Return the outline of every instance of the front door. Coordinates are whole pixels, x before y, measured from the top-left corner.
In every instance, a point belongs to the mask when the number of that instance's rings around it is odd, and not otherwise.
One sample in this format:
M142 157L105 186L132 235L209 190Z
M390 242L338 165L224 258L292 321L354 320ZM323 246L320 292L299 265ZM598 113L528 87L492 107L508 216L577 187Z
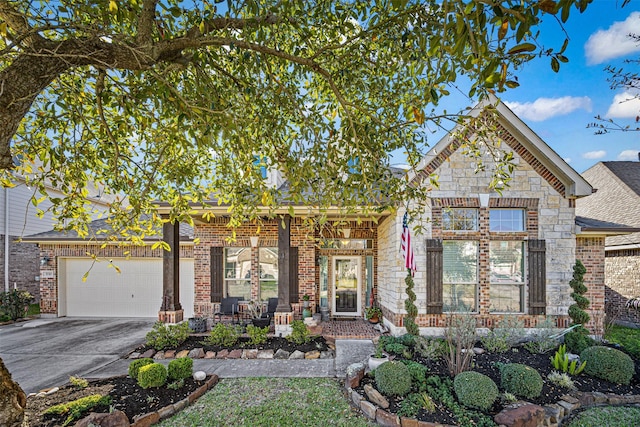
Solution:
M361 274L360 257L346 256L338 256L333 258L333 307L332 314L338 316L359 316L361 311Z

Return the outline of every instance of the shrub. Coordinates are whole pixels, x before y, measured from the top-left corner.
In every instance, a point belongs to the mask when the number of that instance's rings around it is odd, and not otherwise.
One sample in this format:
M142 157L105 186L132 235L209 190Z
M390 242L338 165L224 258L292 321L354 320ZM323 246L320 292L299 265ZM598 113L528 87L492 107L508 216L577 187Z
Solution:
M28 291L14 289L14 290L7 292L0 292L0 312L4 312L11 320L16 320L25 317L29 308L29 305L33 299L33 297Z
M128 370L128 373L130 377L136 380L138 379L138 376L140 368L147 365L154 363L154 360L150 358L144 358L140 359L137 359L130 363Z
M159 363L154 363L141 367L138 373L138 385L145 389L152 387L160 387L164 385L167 379L167 368L163 365Z
M518 319L514 316L505 316L486 336L481 338L481 343L486 350L492 353L500 353L508 351L512 347L516 345L521 340L524 335L524 322Z
M574 383L567 373L561 373L556 371L552 371L547 377L549 381L559 386L570 389L574 389L575 387Z
M522 364L511 363L500 366L501 376L501 385L503 389L512 394L526 398L534 398L539 396L542 390L543 385L543 381L540 375L537 371L530 367Z
M172 382L167 385L167 388L173 390L178 390L184 387L184 379L180 379Z
M406 345L399 343L390 343L385 346L385 351L389 353L395 353L393 354L403 355L406 350L407 352L408 348Z
M545 318L544 321L536 325L530 336L530 340L524 344L525 349L534 354L540 354L545 353L557 347L558 341L556 337L555 324L551 318Z
M429 339L425 337L419 336L415 337L414 344L414 351L420 356L427 359L436 359L442 355L443 343L442 339Z
M584 369L586 364L587 363L583 361L579 366L577 359L569 363L569 357L566 351L566 345L561 345L553 357L550 357L553 366L556 370L573 375L579 375Z
M247 333L250 340L250 344L254 345L258 345L266 343L269 327L260 328L253 325L247 325Z
M405 360L401 361L406 365L411 375L412 379L412 384L414 388L418 391L423 392L426 390L426 376L428 371L427 367L417 362L409 360Z
M167 374L169 380L179 380L189 378L193 373L193 360L188 357L182 357L170 361L168 365L168 370Z
M183 322L178 324L172 325L160 322L156 322L150 332L146 336L146 345L153 347L156 350L163 350L169 348L176 348L186 340L192 331L189 327L187 322Z
M580 355L580 359L587 362L585 369L586 374L619 384L628 384L635 373L634 362L628 355L621 351L613 348L602 346L593 346L584 350Z
M108 395L102 396L104 395L94 394L96 395L91 395L69 402L49 407L45 412L45 414L53 414L57 415L70 414L62 425L63 426L70 425L72 422L81 417L83 413L97 406L103 405L107 406L111 404L111 397Z
M227 325L222 323L217 323L212 329L208 337L204 341L205 344L210 345L228 347L235 345L239 338L240 334L239 328L235 326L231 325Z
M287 338L288 340L296 344L303 344L309 342L311 339L308 329L306 325L303 321L299 320L295 320L291 322L292 332Z
M416 393L410 393L405 399L400 402L400 407L396 415L401 416L414 418L419 412L422 407L423 402L420 394Z
M497 386L493 380L487 376L475 371L466 371L455 376L454 381L454 390L460 403L465 406L471 408L479 409L483 411L489 410L497 398L499 394Z
M69 383L75 387L75 388L82 389L87 387L89 383L86 379L80 377L70 376L69 379Z
M595 345L595 341L587 335L588 331L584 328L578 326L577 330L573 330L564 335L564 342L567 348L570 352L575 354L579 354L587 348Z
M448 367L450 375L454 377L461 372L466 371L470 369L473 355L473 350L476 340L476 320L474 316L470 315L450 315L448 318L448 324L445 330L446 349L444 357Z
M400 362L394 361L390 361L381 365L375 369L375 378L377 389L382 393L391 396L405 396L411 391L411 383L412 377L406 365Z

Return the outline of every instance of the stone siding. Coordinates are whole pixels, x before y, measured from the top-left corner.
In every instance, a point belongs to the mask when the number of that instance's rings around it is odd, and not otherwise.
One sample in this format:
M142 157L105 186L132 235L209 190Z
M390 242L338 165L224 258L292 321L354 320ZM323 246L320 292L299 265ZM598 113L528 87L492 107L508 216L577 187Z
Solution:
M433 190L424 215L412 222L412 239L418 270L414 277L418 311L417 324L424 328L439 328L444 326L447 315L426 315L425 239L446 238L454 231L443 233L439 221L442 207L459 206L479 207L479 194L490 193L490 207L519 207L526 211L525 227L526 231L510 237L524 239L532 238L546 240L546 293L547 301L546 314L556 317L559 327L567 324L566 318L568 307L571 303L569 282L572 276L572 268L576 258L575 205L574 201L563 196L564 188L548 170L541 170L537 160L534 168L522 158L519 144L514 161L516 165L509 188L504 189L501 196L490 189L492 163L484 158L487 171L475 173L476 162L457 151L450 153L448 160L438 162L439 166L431 171L439 176L439 188ZM404 279L406 275L399 250L403 210L400 210L396 215L385 219L378 228L379 262L379 296L387 324L393 328L402 327L405 312L404 303L406 297ZM491 326L502 315L489 315L488 297L483 292L481 283L478 324ZM525 313L520 316L530 328L540 320L540 316L529 316L525 307ZM488 214L482 214L488 209L480 209L479 215L480 225L487 228ZM417 227L422 227L422 235L416 235ZM525 301L529 300L525 290ZM481 252L480 260L484 259Z
M629 298L640 297L640 249L607 251L605 255L605 281L606 287L605 292L607 316L612 320L624 324L640 325L640 310L631 309L627 309L625 305Z
M16 242L17 236L9 236L9 275L8 280L10 289L27 290L34 298L34 302L39 302L40 298L39 287L39 271L40 265L39 250L37 244ZM5 248L4 235L0 235L0 291L4 291L5 271L4 252Z

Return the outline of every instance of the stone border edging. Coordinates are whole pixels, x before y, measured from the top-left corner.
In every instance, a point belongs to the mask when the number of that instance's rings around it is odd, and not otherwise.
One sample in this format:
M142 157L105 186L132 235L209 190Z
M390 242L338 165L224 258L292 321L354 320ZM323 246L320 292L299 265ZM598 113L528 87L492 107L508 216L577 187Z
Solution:
M134 421L129 427L147 427L157 423L176 414L195 402L204 394L212 388L218 383L219 378L216 374L212 374L205 382L202 386L197 389L191 394L185 398L173 404L164 407L154 412L144 414L134 417Z
M565 419L578 409L601 406L618 406L631 405L640 406L640 395L619 395L611 393L574 391L562 396L558 403L541 406L522 401L507 406L493 419L500 425L514 425L516 421L520 421L524 425L534 425L529 423L537 419L537 426L560 427ZM345 381L345 386L350 404L362 411L367 418L384 427L457 427L453 426L421 421L413 418L401 417L389 412L372 402L354 389L360 385L360 381L364 378L366 368L364 363L356 363L348 366ZM498 417L511 412L511 417L504 415L501 419L506 420L510 418L514 423L498 422Z
M200 347L189 350L182 350L178 352L172 349L163 351L157 351L153 349L149 349L142 353L134 351L125 357L126 359L152 358L158 360L175 359L185 357L189 357L192 359L207 359L211 360L216 359L270 359L289 360L304 359L308 360L321 359L328 359L335 358L335 350L331 348L325 351L312 350L305 353L297 350L291 353L282 349L278 349L275 353L272 349L265 350L251 349L242 349L230 350L224 349L217 352L209 351L206 352Z

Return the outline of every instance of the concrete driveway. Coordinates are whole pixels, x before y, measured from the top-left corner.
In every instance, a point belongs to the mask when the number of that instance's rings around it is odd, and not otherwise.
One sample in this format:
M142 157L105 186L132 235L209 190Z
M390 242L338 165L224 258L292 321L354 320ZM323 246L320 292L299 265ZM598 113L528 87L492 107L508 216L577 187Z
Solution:
M91 378L91 373L112 363L145 341L145 336L154 324L155 319L147 318L84 318L72 317L66 318L40 319L0 326L0 355L12 376L20 385L26 393L36 392L44 388L62 385L67 382L70 375Z

